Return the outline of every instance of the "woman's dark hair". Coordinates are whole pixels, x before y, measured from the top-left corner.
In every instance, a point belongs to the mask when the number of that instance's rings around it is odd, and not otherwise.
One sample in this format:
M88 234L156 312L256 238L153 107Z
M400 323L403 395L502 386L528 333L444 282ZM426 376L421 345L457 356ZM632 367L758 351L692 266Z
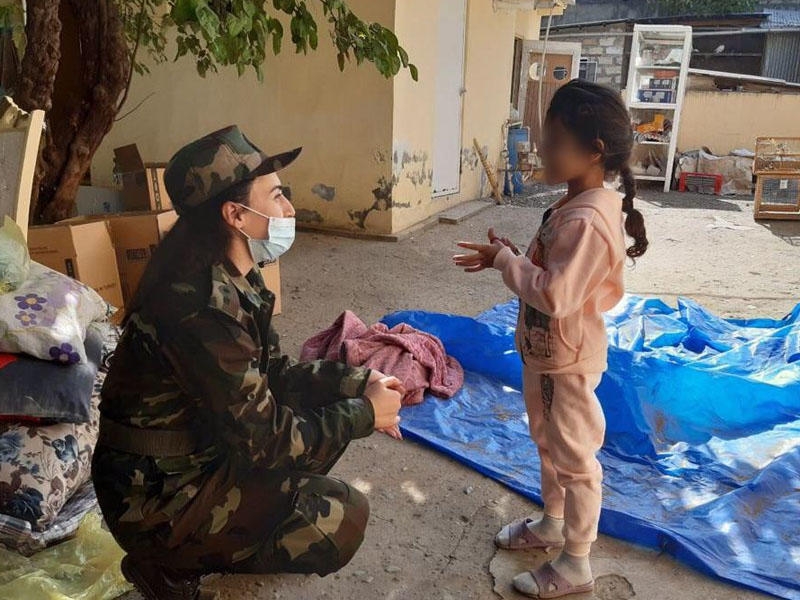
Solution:
M248 205L252 182L248 180L239 183L223 193L180 217L153 254L131 302L126 308L123 326L131 314L141 309L146 299L165 283L176 281L182 278L188 278L223 260L227 251L233 232L223 219L221 211L222 205L227 201Z
M635 242L627 250L627 255L633 259L642 256L648 248L648 243L643 215L634 206L633 202L637 192L635 179L629 164L633 148L633 134L630 116L618 92L602 85L576 79L557 89L547 113L547 120L557 119L589 150L601 152L605 170L608 175L620 174L624 187L623 210L626 214L625 231Z

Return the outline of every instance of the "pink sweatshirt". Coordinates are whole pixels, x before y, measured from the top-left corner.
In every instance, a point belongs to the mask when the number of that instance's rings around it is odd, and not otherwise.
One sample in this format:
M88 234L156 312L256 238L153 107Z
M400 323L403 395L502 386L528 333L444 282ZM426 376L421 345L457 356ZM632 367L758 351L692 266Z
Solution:
M616 191L598 188L581 193L569 201L566 197L555 204L548 220L543 223L526 256L516 256L508 247L501 250L496 257L494 267L501 271L505 283L521 299L516 342L526 368L542 373L601 373L607 369L607 337L602 313L614 307L624 294L623 271L626 258L621 198Z

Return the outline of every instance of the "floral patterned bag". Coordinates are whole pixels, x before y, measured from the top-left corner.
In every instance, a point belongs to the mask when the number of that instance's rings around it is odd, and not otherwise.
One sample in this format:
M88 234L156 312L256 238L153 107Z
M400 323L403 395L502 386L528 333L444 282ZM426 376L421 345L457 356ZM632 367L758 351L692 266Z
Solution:
M28 279L12 292L0 294L0 352L28 354L36 358L67 364L86 363L86 356L83 343L89 323L107 318L110 312L108 304L93 290L67 276L32 261Z
M0 424L0 512L29 522L35 531L43 531L54 521L67 501L77 489L91 477L91 460L99 429L99 394L105 374L99 373L94 385L90 422L77 424L67 423L45 426L31 426L19 424Z

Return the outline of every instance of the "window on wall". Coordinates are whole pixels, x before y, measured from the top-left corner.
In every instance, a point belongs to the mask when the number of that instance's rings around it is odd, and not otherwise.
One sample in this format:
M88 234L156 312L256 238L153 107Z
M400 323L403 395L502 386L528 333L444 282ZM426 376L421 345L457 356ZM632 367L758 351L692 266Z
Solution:
M585 81L596 82L597 78L597 74L598 60L586 58L581 58L580 61L578 78Z
M514 49L514 56L511 87L511 94L510 101L512 106L519 109L519 91L521 80L521 73L523 50L523 40L519 38L515 38Z

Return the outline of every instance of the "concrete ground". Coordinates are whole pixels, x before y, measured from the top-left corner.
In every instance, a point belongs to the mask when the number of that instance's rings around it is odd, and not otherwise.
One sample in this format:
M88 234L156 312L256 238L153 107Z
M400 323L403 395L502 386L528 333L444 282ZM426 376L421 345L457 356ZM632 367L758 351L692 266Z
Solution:
M354 443L332 474L355 484L370 497L372 514L364 545L351 564L337 574L323 579L313 576L226 576L213 583L224 599L374 599L411 600L518 598L509 588L513 575L545 558L540 553L518 554L496 551L491 540L500 526L509 520L536 511L538 507L479 474L423 446L375 435ZM469 276L450 265L456 239L483 240L490 224L523 246L532 238L545 206L555 198L541 197L515 200L514 205L494 207L458 225L437 225L395 244L302 233L292 251L282 261L284 312L277 320L285 351L296 355L304 339L332 323L341 311L349 308L370 324L389 311L413 308L473 315L512 297L495 271ZM800 299L800 223L754 223L750 202L682 194L644 193L640 206L646 218L652 244L648 253L627 274L627 287L631 293L657 295L673 303L677 295L690 296L723 316L784 316ZM707 578L661 554L602 536L592 554L598 590L577 599L622 600L634 597L641 600L750 600L765 596Z

